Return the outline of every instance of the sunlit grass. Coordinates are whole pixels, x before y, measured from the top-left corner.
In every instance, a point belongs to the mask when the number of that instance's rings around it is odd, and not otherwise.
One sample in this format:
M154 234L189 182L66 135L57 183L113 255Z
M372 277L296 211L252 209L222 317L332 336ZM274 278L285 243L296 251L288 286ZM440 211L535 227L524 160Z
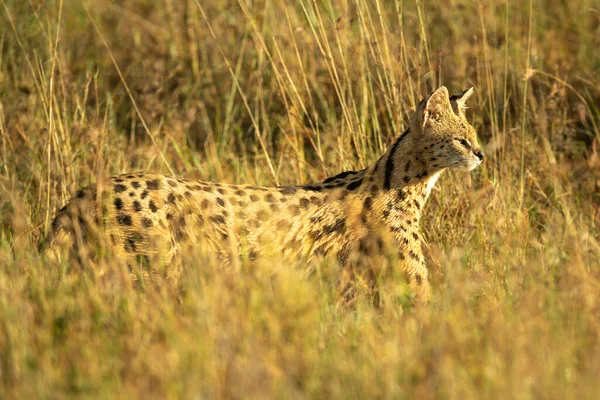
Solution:
M0 398L93 397L468 398L595 398L600 391L600 245L600 162L598 151L600 112L599 9L594 1L468 2L339 1L331 2L210 1L32 2L1 0L0 15ZM390 302L377 309L365 298L346 308L340 305L333 266L326 264L311 276L272 261L232 272L193 254L172 277L141 283L133 282L109 256L91 261L82 269L68 264L49 269L36 251L51 218L77 188L118 172L145 170L213 180L271 185L317 181L341 170L362 168L374 161L403 129L409 114L422 97L443 83L454 92L476 86L468 117L477 130L487 156L485 163L472 173L445 173L433 192L423 224L434 296L431 304L417 310ZM394 298L395 282L383 282L383 297Z

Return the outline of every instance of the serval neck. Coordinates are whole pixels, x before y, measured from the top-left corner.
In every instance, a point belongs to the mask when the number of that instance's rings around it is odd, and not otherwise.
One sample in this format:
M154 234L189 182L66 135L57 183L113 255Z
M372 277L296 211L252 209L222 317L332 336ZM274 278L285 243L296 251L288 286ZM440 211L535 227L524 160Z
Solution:
M418 148L417 143L410 133L408 128L375 164L361 171L346 171L327 179L321 184L303 186L309 190L325 190L339 188L344 188L350 192L362 193L367 192L395 193L401 191L410 197L415 197L425 201L428 197L432 188L444 169L428 167L422 156L423 149Z
M430 167L422 156L426 149L420 148L418 142L411 133L408 128L378 161L373 168L375 174L386 190L403 188L406 191L419 196L424 188L425 189L425 200L443 169L438 167Z
M373 203L373 211L380 214L381 220L393 230L404 221L411 221L418 224L423 207L435 183L443 170L439 168L429 168L422 156L423 149L419 148L416 141L407 129L377 162L368 168L360 171L346 171L327 179L320 184L307 185L300 187L305 190L323 192L324 196L329 192L342 189L344 196L349 195L364 198L366 207Z

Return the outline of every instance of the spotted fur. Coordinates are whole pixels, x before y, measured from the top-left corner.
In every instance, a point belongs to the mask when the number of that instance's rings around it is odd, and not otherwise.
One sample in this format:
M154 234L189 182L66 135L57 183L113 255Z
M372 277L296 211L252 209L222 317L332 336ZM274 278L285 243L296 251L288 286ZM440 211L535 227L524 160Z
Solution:
M66 247L82 250L89 241L105 235L111 252L131 265L168 265L178 253L201 249L219 256L222 261L235 264L241 259L252 261L272 255L306 261L330 257L336 259L342 266L372 262L392 243L396 251L396 267L407 275L410 288L418 301L426 302L430 295L428 272L423 259L419 224L425 203L435 182L443 171L450 168L471 170L481 163L483 155L474 130L464 117L464 104L474 89L450 97L444 86L422 101L410 121L408 128L375 164L364 170L343 172L318 183L303 186L265 187L198 181L148 173L138 173L115 176L93 188L82 189L55 217L47 243L47 256L60 257L60 249Z

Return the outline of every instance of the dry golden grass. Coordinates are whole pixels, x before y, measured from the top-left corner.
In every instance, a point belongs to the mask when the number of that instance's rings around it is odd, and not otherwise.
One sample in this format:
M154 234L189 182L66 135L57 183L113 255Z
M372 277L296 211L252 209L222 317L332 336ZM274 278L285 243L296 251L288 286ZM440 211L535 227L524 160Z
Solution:
M597 398L600 388L600 108L600 8L596 0L476 1L246 1L194 0L54 1L0 0L0 398L124 397L245 398ZM478 89L469 115L489 158L472 174L447 173L434 190L423 221L435 300L420 310L389 301L379 310L360 300L351 309L338 307L332 267L325 265L310 277L275 263L233 273L193 256L175 279L136 286L110 260L109 255L83 269L47 268L36 249L53 215L76 189L107 175L134 170L148 170L232 182L287 184L319 180L342 169L362 168L375 160L400 131L418 100L442 83L456 92L473 85ZM394 284L386 281L382 295L394 299Z

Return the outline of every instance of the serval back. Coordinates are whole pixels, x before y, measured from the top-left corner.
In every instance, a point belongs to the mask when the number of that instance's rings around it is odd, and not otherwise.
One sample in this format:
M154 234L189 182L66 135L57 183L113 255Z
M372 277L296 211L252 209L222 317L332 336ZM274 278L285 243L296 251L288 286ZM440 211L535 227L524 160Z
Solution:
M144 264L147 271L157 264L168 266L176 255L199 249L218 256L223 263L235 264L242 260L250 262L276 254L284 259L303 261L332 257L342 266L370 262L372 268L385 246L391 242L396 250L396 267L405 273L411 290L418 302L425 302L431 297L428 276L421 249L420 220L425 203L435 182L443 171L450 168L470 170L482 163L483 155L474 130L464 116L465 102L473 92L472 88L450 98L446 87L441 87L421 102L411 118L407 129L375 164L361 171L347 171L315 184L285 187L262 187L190 180L148 173L137 173L115 176L92 187L84 188L57 214L46 242L46 255L54 259L65 257L65 247L80 255L89 249L88 242L104 235L111 251L134 271L136 265Z

